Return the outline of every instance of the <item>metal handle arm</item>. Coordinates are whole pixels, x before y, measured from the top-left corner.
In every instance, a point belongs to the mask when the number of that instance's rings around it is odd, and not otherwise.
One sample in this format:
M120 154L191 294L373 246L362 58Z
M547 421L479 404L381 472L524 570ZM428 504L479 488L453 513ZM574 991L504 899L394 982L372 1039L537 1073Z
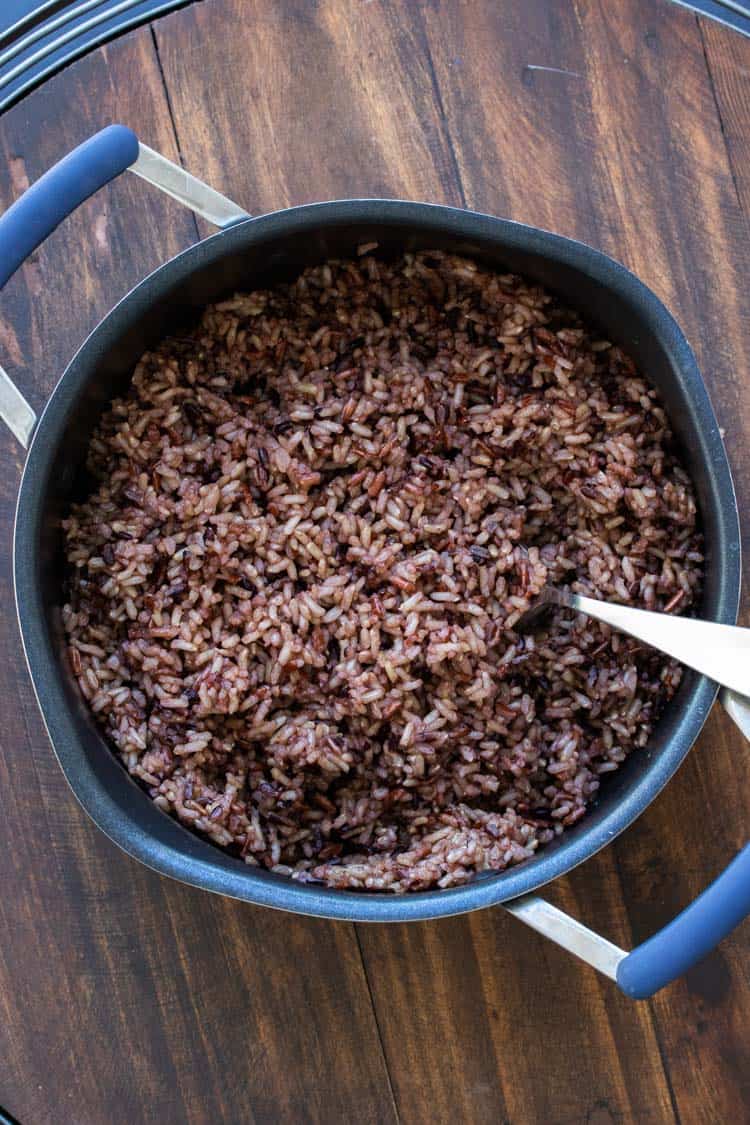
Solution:
M120 125L112 125L100 131L64 157L31 186L0 218L0 289L23 262L74 209L122 172L129 169L221 228L249 218L247 212L172 162L139 142L132 130ZM27 447L36 422L36 414L4 370L0 366L0 415L23 446Z
M615 981L625 994L636 999L648 998L665 986L675 980L706 955L750 913L750 843L699 897L659 932L629 953L619 948L541 898L531 895L503 904L512 914ZM750 700L724 688L719 696L727 712L746 737L750 739Z

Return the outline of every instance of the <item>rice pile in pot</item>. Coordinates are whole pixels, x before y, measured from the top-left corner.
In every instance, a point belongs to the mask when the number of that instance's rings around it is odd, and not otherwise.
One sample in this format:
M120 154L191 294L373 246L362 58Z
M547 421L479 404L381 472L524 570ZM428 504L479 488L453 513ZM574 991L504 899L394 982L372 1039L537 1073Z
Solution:
M533 636L516 634L513 624L547 582L633 605L684 612L700 590L702 559L694 496L658 398L623 352L601 339L545 291L517 277L495 275L460 257L426 252L383 264L366 251L361 258L310 268L293 284L237 296L207 309L195 332L167 339L139 362L127 397L113 403L90 446L96 488L65 522L68 586L64 617L73 671L108 740L158 806L250 863L335 887L405 891L453 885L524 860L583 815L603 776L646 740L681 674L677 664L596 623L559 610Z

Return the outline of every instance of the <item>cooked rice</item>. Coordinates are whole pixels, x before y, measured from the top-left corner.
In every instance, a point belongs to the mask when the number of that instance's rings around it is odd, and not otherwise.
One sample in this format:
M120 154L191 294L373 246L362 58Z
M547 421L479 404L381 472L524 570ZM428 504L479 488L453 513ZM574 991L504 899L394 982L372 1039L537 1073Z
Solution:
M604 775L647 742L661 707L680 682L677 664L593 621L559 610L533 637L514 633L514 622L547 582L623 603L685 612L700 590L702 558L694 495L657 396L620 349L601 339L551 295L518 277L495 275L462 258L430 251L383 264L364 247L365 256L308 269L295 283L235 297L207 309L194 333L167 339L138 363L128 396L114 403L91 444L90 467L99 484L65 523L70 588L64 619L79 687L123 762L161 808L253 865L335 887L405 891L453 885L524 860L584 815Z

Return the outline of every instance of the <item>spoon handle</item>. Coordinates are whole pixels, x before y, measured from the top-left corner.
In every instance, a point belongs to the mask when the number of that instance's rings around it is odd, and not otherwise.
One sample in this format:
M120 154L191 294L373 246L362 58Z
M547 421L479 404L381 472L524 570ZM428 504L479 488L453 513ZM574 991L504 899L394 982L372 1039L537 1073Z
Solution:
M570 607L626 633L673 657L689 667L744 696L750 696L750 629L618 605L574 594L567 599Z

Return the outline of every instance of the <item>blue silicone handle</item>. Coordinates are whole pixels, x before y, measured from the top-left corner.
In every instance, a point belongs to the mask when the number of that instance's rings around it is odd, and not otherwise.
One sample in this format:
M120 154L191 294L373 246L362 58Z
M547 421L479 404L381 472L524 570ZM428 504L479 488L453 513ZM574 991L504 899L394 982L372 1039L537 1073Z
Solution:
M716 880L687 908L659 932L634 950L620 962L617 971L617 984L630 998L643 999L651 996L662 987L676 979L707 954L750 913L750 844L748 844Z
M0 218L0 289L28 256L76 207L134 163L138 157L139 141L131 129L121 125L111 125L84 142L56 164L31 186Z

